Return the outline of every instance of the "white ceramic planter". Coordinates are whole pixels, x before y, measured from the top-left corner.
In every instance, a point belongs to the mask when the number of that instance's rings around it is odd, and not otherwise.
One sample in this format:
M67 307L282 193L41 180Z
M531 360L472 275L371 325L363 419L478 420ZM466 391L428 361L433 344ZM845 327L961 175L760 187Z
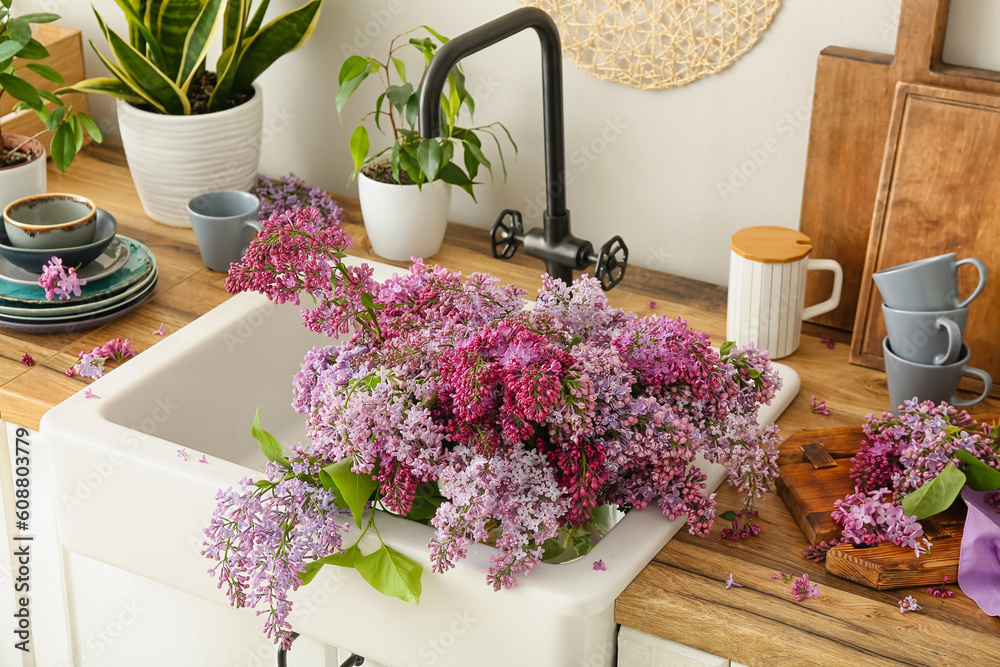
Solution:
M359 197L365 227L374 252L381 257L397 261L408 261L412 257L429 258L439 251L446 232L451 196L451 185L439 180L422 186L380 183L359 173Z
M263 118L263 94L259 84L254 84L255 94L249 101L237 107L212 114L177 116L158 114L138 109L122 101L117 102L119 128L130 171L140 199L147 214L156 221L173 226L191 227L185 205L189 199L205 192L228 189L249 190L255 181L260 156Z
M43 145L36 140L32 140L36 145L36 151L40 151L41 156L27 163L0 169L0 212L10 203L25 196L47 192L46 154ZM23 142L28 138L21 135L3 135L3 141L6 148L15 147Z

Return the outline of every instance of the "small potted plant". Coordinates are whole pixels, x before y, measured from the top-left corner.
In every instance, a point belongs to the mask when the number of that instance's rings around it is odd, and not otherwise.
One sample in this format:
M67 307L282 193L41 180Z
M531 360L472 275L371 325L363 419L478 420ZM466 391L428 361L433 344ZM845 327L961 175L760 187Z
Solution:
M109 95L118 98L117 111L122 140L135 185L147 214L156 221L176 226L190 226L185 206L189 198L210 190L227 189L247 190L254 184L260 155L263 115L262 93L255 80L280 57L306 44L319 18L322 0L314 0L263 23L270 0L262 0L252 12L252 0L202 0L198 2L160 2L156 0L134 0L118 3L129 25L128 41L109 28L96 10L97 19L112 54L97 53L113 76L88 79L65 90ZM221 24L221 53L212 72L205 65L212 39Z
M73 112L52 92L38 88L29 80L22 77L24 69L59 85L66 83L61 74L51 66L38 62L50 56L45 47L32 36L32 25L51 22L61 18L55 13L31 13L15 17L11 13L12 2L8 1L0 5L0 100L5 93L19 101L15 109L31 108L45 123L47 129L53 133L50 146L54 163L62 171L66 170L82 146L85 131L96 141L101 141L101 133L96 123L85 112ZM45 148L36 138L13 134L4 134L0 127L0 210L15 199L46 192Z
M442 105L443 117L441 137L424 139L417 132L419 91L407 79L406 63L398 55L401 48L410 47L421 53L425 69L438 47L449 40L426 25L394 37L385 60L354 55L347 58L341 66L336 104L339 115L348 100L371 74L376 74L381 85L373 109L366 114L352 134L350 144L355 176L359 177L359 196L366 229L375 253L388 259L405 261L413 257L430 257L439 250L446 231L452 185L457 185L474 197L473 188L482 167L493 176L492 164L483 152L483 139L487 137L496 145L505 180L506 167L498 129L502 131L516 152L517 147L506 128L499 122L473 127L459 126L459 117L465 110L471 119L476 104L466 88L464 73L457 67L448 75L448 102ZM370 121L383 134L390 134L392 144L372 154L367 126ZM427 36L420 38L412 36L416 31L425 31Z

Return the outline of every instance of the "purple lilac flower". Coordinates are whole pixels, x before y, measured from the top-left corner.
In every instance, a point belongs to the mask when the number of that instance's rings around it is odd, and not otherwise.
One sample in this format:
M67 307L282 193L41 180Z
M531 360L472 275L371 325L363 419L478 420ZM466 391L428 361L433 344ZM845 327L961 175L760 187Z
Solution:
M734 581L734 575L730 572L729 578L725 582L727 590L733 586L740 587L743 585Z
M814 394L811 399L811 409L814 414L820 414L828 416L830 415L830 411L825 402L825 400L819 399Z
M188 456L188 452L187 452L186 448L179 448L176 453L177 456L183 460L186 461Z
M834 501L835 510L831 514L832 518L843 527L843 537L858 545L871 545L886 541L890 541L899 546L913 549L918 558L931 544L925 539L918 541L924 535L922 527L915 517L906 515L901 505L884 499L890 492L884 488L869 493L858 493L850 494L845 498Z
M92 353L120 363L128 358L136 355L135 350L131 347L131 343L130 339L115 338L108 341L103 345L95 349Z
M593 569L596 571L606 571L606 565L601 558L598 560L593 562Z
M93 393L91 389L89 387L85 390L84 395L84 397L87 398L100 399L100 396L97 395Z
M164 324L162 323L161 323L158 329L157 329L152 332L154 335L165 336Z
M900 613L905 613L909 611L915 611L920 612L924 610L910 594L903 599L898 601L898 604L900 609Z
M103 376L105 371L104 366L106 357L96 355L92 351L88 352L81 352L77 363L72 368L75 374L93 379L98 379Z
M279 179L274 179L258 174L256 183L250 191L260 199L259 219L264 220L275 214L293 212L308 207L316 208L324 218L327 224L339 224L342 217L342 210L333 200L328 193L319 188L307 184L301 179L291 173Z
M45 266L38 280L38 285L44 289L47 301L57 297L62 300L81 295L81 288L87 284L86 280L78 277L74 268L68 268L64 267L60 258L53 256Z
M803 575L792 582L791 591L796 601L800 601L807 598L819 596L818 584L810 584L808 573L803 573Z

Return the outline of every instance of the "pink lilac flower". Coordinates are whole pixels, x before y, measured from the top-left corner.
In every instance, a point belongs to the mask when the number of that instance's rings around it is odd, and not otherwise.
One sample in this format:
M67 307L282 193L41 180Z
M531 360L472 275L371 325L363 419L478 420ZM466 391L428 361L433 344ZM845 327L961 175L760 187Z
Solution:
M27 353L25 353L20 360L20 363L26 366L31 367L35 366L35 362L31 355Z
M653 310L655 310L658 308L658 304L655 300L651 300L649 303L649 308Z
M165 336L164 324L162 323L161 323L158 329L157 329L152 332L154 335Z
M606 566L602 559L593 562L593 569L596 571L606 571Z
M811 401L811 409L814 414L830 415L830 410L826 405L825 400L819 399L813 394Z
M302 316L307 329L337 339L309 350L292 384L292 406L305 417L308 443L292 446L287 468L269 463L268 478L219 493L217 511L206 534L206 555L219 563L213 570L235 606L261 606L268 635L284 644L288 635L289 592L296 589L307 564L339 550L343 521L319 473L331 464L349 460L354 474L371 476L379 504L405 516L421 503L427 488L436 486L440 504L429 522L436 531L428 546L433 570L442 573L456 566L474 543L488 542L496 547L485 580L497 590L514 586L546 557L544 543L573 530L590 531L593 511L607 503L626 511L654 505L669 519L685 517L693 534L707 536L715 520L715 494L708 491L705 472L693 461L699 455L728 469L731 484L744 494L743 517L755 517L757 503L777 476L777 429L757 427L757 409L773 398L781 383L766 353L748 345L715 352L707 335L691 329L683 319L654 316L642 318L611 306L598 281L585 276L569 285L545 275L533 309L525 308L524 292L485 274L462 275L416 260L410 270L376 282L370 266L349 266L344 262L351 239L314 207L271 214L241 262L231 266L226 289L259 291L275 302L298 302L304 293L316 301Z
M70 377L75 377L76 373L75 369L72 367L67 369L66 368L65 374Z
M898 601L898 604L900 609L900 613L905 613L909 611L915 611L920 612L924 610L910 594L903 599Z
M183 460L186 461L188 456L188 452L187 452L186 448L179 448L177 451L177 456Z
M743 585L734 581L734 575L730 572L729 578L725 582L727 590L733 586L740 587Z
M115 338L108 341L102 346L97 348L92 352L96 355L101 356L119 363L128 358L136 355L135 350L131 347L131 343L130 339Z
M204 456L204 453L198 461L200 463L204 464L208 464L209 462L205 454Z
M57 297L62 300L81 295L81 288L87 284L86 280L79 278L76 273L75 268L68 268L64 267L60 258L52 257L44 267L38 281L38 285L44 289L47 301Z
M99 399L100 397L92 392L90 388L89 387L85 390L84 394L84 398L92 398Z
M791 591L796 601L800 601L807 598L819 596L818 584L810 584L808 573L803 573L803 575L792 582Z
M927 589L927 592L935 597L950 598L954 596L953 592L948 590L944 590L939 588L932 587Z
M308 207L314 207L323 215L328 224L339 224L342 217L342 210L324 190L307 184L293 174L289 174L279 179L274 179L258 174L257 181L251 190L260 200L259 218L263 220L274 214L282 214L299 210Z
M803 557L815 563L821 563L826 561L828 552L834 547L842 544L846 544L850 542L847 538L841 537L826 541L822 541L815 545L807 546L803 551Z
M834 349L835 343L829 335L823 334L820 337L820 342L830 349Z
M885 541L890 541L899 546L913 549L917 558L931 546L927 540L917 541L924 535L922 527L915 517L907 516L901 505L884 499L891 492L885 488L869 493L850 493L846 498L834 501L835 510L830 515L843 529L843 537L858 545L873 545Z
M782 572L771 573L770 577L773 579L780 579L786 583L791 582L795 575L788 574L782 571Z

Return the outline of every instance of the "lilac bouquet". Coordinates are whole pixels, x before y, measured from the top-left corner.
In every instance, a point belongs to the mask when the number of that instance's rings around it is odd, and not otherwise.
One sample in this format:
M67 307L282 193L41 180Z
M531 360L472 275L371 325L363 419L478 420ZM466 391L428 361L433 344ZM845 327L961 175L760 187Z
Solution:
M230 270L229 291L258 290L277 303L297 302L303 293L315 298L316 306L302 312L306 328L341 340L311 349L293 383L293 406L306 417L309 442L295 445L288 454L255 422L254 433L270 460L266 478L220 492L205 544L205 555L219 562L212 570L236 607L264 604L267 635L287 645L290 639L288 592L307 582L327 563L354 568L378 590L411 602L419 601L421 567L381 541L371 506L429 523L436 531L428 546L434 571L449 571L475 541L496 545L486 580L495 590L516 586L516 579L570 543L587 548L601 507L611 503L626 511L655 503L668 519L685 518L693 534L708 535L715 515L714 494L706 492L705 474L692 462L697 454L728 468L731 483L746 494L745 509L753 510L776 476L776 428L759 429L756 409L773 397L781 382L763 351L726 344L718 353L681 319L639 316L611 307L596 280L584 277L569 285L545 276L533 309L527 310L523 292L486 274L463 275L416 261L409 272L377 283L369 266L346 266L344 250L352 243L340 227L329 225L315 208L271 216L241 262ZM357 541L371 529L383 546L363 556Z
M899 417L887 412L869 415L864 426L864 442L852 461L851 476L855 483L855 492L836 502L832 516L843 528L843 539L855 545L870 545L885 541L913 549L918 556L931 545L924 536L919 520L945 510L953 503L966 484L978 491L988 491L988 497L995 497L1000 483L1000 452L997 439L998 431L976 423L967 413L943 402L939 406L930 401L920 402L912 398L902 404Z

